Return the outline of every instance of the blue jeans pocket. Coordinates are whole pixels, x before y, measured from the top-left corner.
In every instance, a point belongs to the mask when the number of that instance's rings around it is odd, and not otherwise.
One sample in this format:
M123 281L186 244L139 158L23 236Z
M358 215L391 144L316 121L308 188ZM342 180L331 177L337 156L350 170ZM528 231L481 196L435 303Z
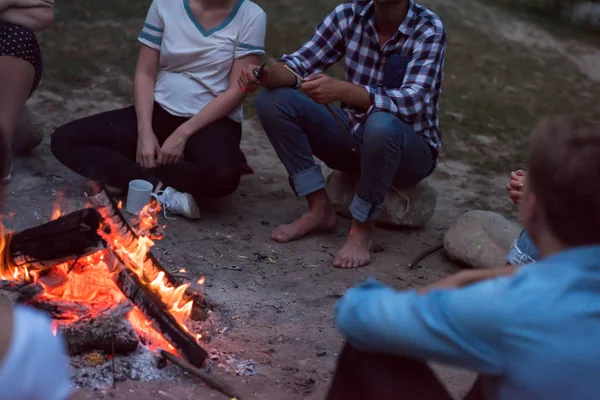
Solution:
M384 68L383 80L382 85L387 88L398 88L402 86L407 69L409 58L405 56L398 54L394 54L390 56Z

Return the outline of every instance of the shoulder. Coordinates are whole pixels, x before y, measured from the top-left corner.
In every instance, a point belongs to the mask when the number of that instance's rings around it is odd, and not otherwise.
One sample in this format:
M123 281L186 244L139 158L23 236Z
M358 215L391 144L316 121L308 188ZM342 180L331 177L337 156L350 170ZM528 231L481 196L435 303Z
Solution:
M444 25L440 17L428 8L424 6L414 2L415 20L415 31L419 32L426 36L431 36L436 35L446 37L446 30Z
M237 7L239 7L237 12L240 19L244 22L252 21L258 18L266 19L266 14L264 10L258 5L252 1L248 0L240 0Z

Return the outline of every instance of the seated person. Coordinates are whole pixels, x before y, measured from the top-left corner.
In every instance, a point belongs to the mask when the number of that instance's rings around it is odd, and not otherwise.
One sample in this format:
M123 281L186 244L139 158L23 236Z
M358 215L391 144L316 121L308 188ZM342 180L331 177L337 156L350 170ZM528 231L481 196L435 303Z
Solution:
M337 370L329 394L329 399L426 399L431 400L452 398L425 362L434 361L469 369L481 374L474 390L467 398L507 400L532 399L596 399L598 395L600 368L600 295L600 213L594 212L600 208L600 125L570 117L556 117L542 121L533 131L527 182L520 206L522 223L540 251L540 261L530 265L482 271L467 271L470 279L452 277L420 293L413 290L398 292L372 281L349 290L336 306L336 324L348 342L340 357Z
M72 390L69 380L68 363L64 341L60 335L53 335L50 319L41 312L27 307L19 306L14 307L4 304L0 304L0 400L65 400L70 398ZM0 139L0 161L7 155L5 140ZM0 180L0 203L2 203L3 181ZM4 172L5 162L0 162L0 172Z
M51 25L53 18L53 0L0 0L0 137L8 143L6 147L7 155L3 158L6 165L2 165L5 174L0 178L8 183L12 176L12 158L11 145L13 136L23 112L26 101L37 88L42 75L42 62L40 49L34 32L41 30Z
M240 86L251 93L260 83L267 88L259 93L256 99L257 113L268 137L289 175L292 188L297 196L306 197L309 211L291 224L277 227L271 237L281 243L297 239L313 231L328 231L334 229L336 217L325 189L325 182L320 166L315 163L314 155L331 168L360 177L356 194L350 208L353 220L349 235L332 263L338 268L357 268L370 263L371 238L374 222L381 214L385 197L390 187L404 188L415 185L430 175L436 166L441 143L441 136L438 124L438 102L441 90L444 58L447 40L444 26L436 14L411 0L356 0L338 5L318 27L313 37L297 51L265 69L259 82L253 74L254 66L249 67L240 78ZM341 59L345 62L345 81L334 79L321 73ZM342 108L326 108L327 103L342 101ZM295 91L299 86L305 94ZM304 83L293 74L305 79Z
M196 199L222 197L234 192L240 181L244 160L240 148L243 115L241 104L246 94L237 86L238 75L246 66L257 63L264 50L266 15L259 6L248 0L226 0L218 2L203 0L186 0L175 2L167 0L153 0L139 38L141 45L135 76L135 105L83 118L59 127L52 137L51 149L58 160L77 173L122 191L126 190L130 181L140 179L152 182L166 211L193 219L201 217Z
M529 236L523 229L519 237L512 245L506 257L507 264L517 266L534 262L540 257L537 249ZM523 195L525 183L526 174L523 170L519 170L511 172L511 177L506 187L510 197L514 204L519 204Z

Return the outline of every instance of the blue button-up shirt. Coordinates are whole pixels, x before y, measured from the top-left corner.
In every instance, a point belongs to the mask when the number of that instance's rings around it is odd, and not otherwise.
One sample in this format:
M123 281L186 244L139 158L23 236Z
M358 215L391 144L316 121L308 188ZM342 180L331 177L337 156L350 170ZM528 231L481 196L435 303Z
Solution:
M488 280L464 288L451 290L436 290L421 296L415 291L397 292L374 281L368 281L348 291L336 306L337 326L353 347L364 351L397 354L419 359L440 362L465 368L484 374L486 397L492 399L561 399L600 399L600 246L588 246L569 250L552 256L538 263L520 268L513 276Z

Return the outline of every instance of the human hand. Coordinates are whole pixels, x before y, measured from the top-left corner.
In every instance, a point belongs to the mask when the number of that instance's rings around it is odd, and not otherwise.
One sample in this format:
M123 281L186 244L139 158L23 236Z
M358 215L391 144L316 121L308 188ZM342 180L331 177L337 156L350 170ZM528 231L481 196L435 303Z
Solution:
M151 168L155 167L155 157L158 153L160 149L159 143L153 131L138 134L138 139L136 155L136 162L144 168Z
M54 4L54 0L9 0L10 4L11 3L10 7L21 8L27 8L48 7L52 7Z
M189 136L182 127L179 127L171 134L163 144L158 153L158 165L169 165L174 164L182 160L185 147Z
M261 67L257 65L250 64L240 73L238 80L238 85L242 91L249 94L255 92L260 86L261 82L255 77L254 72L255 70L259 70ZM263 69L263 77L265 74L267 69Z
M526 173L522 170L512 171L511 174L510 179L506 186L506 189L509 194L510 199L512 200L514 204L519 204L522 198L524 190Z
M311 99L320 104L327 104L339 100L340 85L342 82L323 74L312 74L301 84L301 88Z

